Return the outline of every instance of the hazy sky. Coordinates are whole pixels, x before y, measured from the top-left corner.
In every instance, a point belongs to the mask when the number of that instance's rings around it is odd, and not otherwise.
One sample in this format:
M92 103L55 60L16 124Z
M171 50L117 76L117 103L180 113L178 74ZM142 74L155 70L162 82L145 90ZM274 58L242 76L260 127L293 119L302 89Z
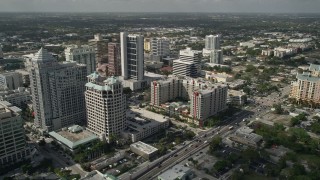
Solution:
M320 0L0 0L0 12L269 12L284 13L291 12L295 13L304 12L316 13L320 12Z

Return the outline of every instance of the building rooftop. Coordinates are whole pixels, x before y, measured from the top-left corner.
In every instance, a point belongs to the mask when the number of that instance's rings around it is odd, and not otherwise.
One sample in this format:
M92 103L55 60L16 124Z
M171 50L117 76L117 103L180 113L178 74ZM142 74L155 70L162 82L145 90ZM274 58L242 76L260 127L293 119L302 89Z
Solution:
M320 78L319 77L315 77L308 75L310 74L303 73L305 74L297 74L297 78L298 80L302 80L307 81L316 82L320 81Z
M35 55L32 59L32 61L37 61L35 62L43 61L41 62L48 61L53 61L55 60L53 56L51 56L53 55L47 52L49 51L45 50L47 49L41 48Z
M100 172L96 170L91 172L90 172L83 178L80 180L116 180L119 179L109 174L103 174Z
M187 173L190 172L191 169L180 164L178 164L174 166L170 169L159 175L160 178L164 180L172 180L181 179L185 176L186 176Z
M158 149L152 146L147 144L140 141L137 142L132 144L131 143L130 147L134 147L134 148L138 149L146 154L151 154L157 151L158 151Z
M82 144L83 144L99 139L97 136L92 133L88 131L83 129L81 130L80 131L79 126L72 126L68 128L64 128L61 130L56 132L54 131L53 131L48 134L71 149L73 149Z

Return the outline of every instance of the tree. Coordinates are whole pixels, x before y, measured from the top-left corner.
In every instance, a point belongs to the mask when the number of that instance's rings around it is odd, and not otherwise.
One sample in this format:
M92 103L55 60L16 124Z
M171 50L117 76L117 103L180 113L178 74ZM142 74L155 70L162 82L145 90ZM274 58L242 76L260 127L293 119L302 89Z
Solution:
M275 108L275 111L273 111L277 114L282 114L284 110L281 105L282 104L275 104L274 103L273 108Z
M214 153L214 151L215 151L221 147L222 138L219 136L215 136L212 140L209 145L209 149L210 153Z
M129 87L125 87L124 89L123 87L123 93L127 95L131 95L132 91Z
M213 168L217 171L219 172L220 171L224 170L226 168L231 167L231 163L225 160L220 160L222 161L218 161L214 164Z

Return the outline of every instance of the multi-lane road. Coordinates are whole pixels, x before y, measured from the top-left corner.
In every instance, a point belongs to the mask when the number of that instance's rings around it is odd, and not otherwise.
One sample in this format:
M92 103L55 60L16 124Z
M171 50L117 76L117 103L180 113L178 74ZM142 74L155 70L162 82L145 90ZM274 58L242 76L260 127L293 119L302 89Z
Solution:
M229 131L229 126L235 126L245 118L253 114L251 111L245 111L241 111L235 114L234 116L230 117L224 121L224 124L217 128L217 127L204 132L200 132L192 141L160 158L150 163L146 166L131 174L127 173L119 177L119 179L126 180L132 179L147 180L156 178L157 175L162 172L188 158L192 155L200 151L209 145L210 140L215 136L219 135L220 136L225 136Z

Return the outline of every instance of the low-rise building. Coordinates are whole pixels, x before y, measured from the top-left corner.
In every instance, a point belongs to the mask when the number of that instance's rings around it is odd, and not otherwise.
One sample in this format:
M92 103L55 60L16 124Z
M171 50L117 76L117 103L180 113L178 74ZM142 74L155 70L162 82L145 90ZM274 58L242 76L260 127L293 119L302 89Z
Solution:
M114 176L110 174L104 174L99 171L95 170L90 172L85 176L85 177L80 180L116 180L119 179Z
M1 91L0 92L0 100L3 101L7 101L13 105L18 107L21 108L25 108L25 107L28 103L32 101L32 97L30 91L23 87L19 87L19 88L15 90Z
M85 130L82 126L75 125L67 128L63 128L59 131L55 131L49 132L49 134L57 143L61 145L61 147L71 152L75 152L79 146L90 146L91 143L98 140L100 138L89 131Z
M250 147L257 148L260 144L262 140L262 136L259 135L254 133L254 130L246 126L239 128L234 134L230 135L229 139L237 143L239 143Z
M206 71L205 78L212 81L217 82L231 82L234 78L233 76L225 73L218 73L214 72Z
M141 117L140 113L136 112L128 111L127 114L127 120L126 122L127 126L125 130L122 134L128 141L132 142L136 142L146 138L156 133L169 127L169 119L165 118L164 117L156 113L148 112L153 114L153 118Z
M151 160L149 159L153 159L157 156L158 152L158 149L152 146L147 144L140 141L137 142L130 145L130 149L133 153L137 154L146 159Z
M158 176L158 180L184 180L191 179L193 177L193 173L192 173L191 169L180 164L177 164L170 169L164 172Z
M247 99L247 95L243 91L229 90L228 91L227 103L234 105L242 105L246 103Z

